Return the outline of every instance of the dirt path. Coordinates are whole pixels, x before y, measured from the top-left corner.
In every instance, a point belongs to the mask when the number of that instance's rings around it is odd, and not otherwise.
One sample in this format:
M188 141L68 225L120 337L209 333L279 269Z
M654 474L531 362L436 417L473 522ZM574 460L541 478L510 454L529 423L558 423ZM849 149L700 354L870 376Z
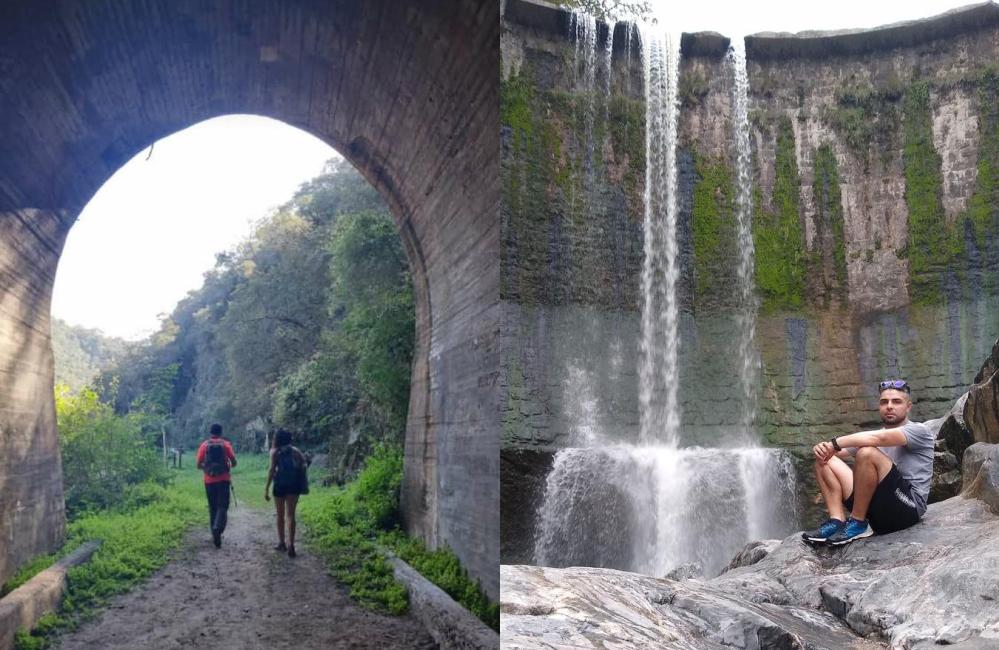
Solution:
M273 515L241 506L231 511L221 550L213 547L207 525L190 532L177 558L129 593L119 597L95 619L62 638L61 649L134 649L209 648L213 650L307 648L385 648L426 649L436 648L433 640L411 616L397 617L370 612L350 601L347 589L328 575L322 562L302 547L294 560L272 549L276 536Z

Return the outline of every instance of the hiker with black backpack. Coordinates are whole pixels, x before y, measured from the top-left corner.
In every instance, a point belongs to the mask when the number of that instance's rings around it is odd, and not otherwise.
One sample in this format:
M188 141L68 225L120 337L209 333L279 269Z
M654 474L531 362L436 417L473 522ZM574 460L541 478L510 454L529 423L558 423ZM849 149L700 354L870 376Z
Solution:
M270 455L270 466L265 487L264 500L270 500L269 492L272 481L274 486L273 492L277 515L277 525L279 542L274 550L287 551L289 557L296 557L295 545L296 523L295 514L299 496L309 492L307 473L308 460L302 452L291 444L291 434L282 428L276 432ZM287 547L285 533L285 520L288 527Z
M210 524L214 546L221 548L221 539L227 523L227 513L230 501L231 479L230 469L237 464L235 453L230 442L222 437L222 426L216 423L211 425L209 438L200 444L196 457L197 467L204 471L204 480L210 515Z

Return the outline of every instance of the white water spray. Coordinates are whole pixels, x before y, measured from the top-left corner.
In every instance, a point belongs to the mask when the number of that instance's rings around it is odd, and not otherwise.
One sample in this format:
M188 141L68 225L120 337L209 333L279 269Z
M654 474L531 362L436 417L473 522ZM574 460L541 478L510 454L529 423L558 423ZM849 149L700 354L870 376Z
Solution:
M679 39L666 38L662 40L642 34L644 77L646 93L646 164L644 246L645 255L642 276L643 297L640 351L640 441L645 444L664 444L671 447L677 447L680 416L677 395L677 361L679 342L677 327L676 285L678 274L676 233L677 199L676 143L679 106L677 89L679 73Z
M754 428L756 416L760 362L755 342L755 334L757 310L757 297L755 292L754 245L751 228L753 207L752 198L752 164L748 115L748 79L744 39L735 38L727 55L733 71L732 99L735 148L736 188L735 207L739 256L737 271L739 298L739 308L737 313L739 377L741 403L739 429L743 441L751 444L755 442Z

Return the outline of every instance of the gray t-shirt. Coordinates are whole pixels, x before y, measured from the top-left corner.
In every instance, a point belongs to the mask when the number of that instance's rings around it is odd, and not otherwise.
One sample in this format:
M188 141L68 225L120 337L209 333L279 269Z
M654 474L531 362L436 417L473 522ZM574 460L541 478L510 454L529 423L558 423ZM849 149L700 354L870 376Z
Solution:
M921 518L927 508L927 500L931 483L934 457L934 436L924 424L907 420L899 427L891 427L901 429L907 438L907 445L895 447L878 447L881 451L891 458L903 476L908 480L912 487L915 506ZM856 448L849 448L850 453L856 455Z

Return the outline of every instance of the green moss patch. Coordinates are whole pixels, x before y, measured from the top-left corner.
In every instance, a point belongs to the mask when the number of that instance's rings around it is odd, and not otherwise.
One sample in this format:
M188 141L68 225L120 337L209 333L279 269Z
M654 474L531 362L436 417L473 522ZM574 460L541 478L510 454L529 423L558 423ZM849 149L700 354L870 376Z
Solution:
M762 310L772 310L786 308L794 309L802 307L804 290L805 268L803 231L800 218L800 181L795 152L795 145L793 129L789 118L783 115L777 122L775 173L771 212L758 210L753 226L757 286L760 293Z
M909 262L912 301L918 303L939 302L943 297L942 272L961 255L960 238L955 235L954 229L947 226L942 201L941 158L934 148L933 141L929 88L927 82L915 82L906 90L904 104L904 146L903 157L905 180L905 197L909 219L907 255Z
M695 153L695 167L697 175L693 191L692 232L694 253L695 299L699 306L709 306L717 304L723 296L730 294L729 290L735 277L735 262L738 257L736 237L737 229L734 216L734 189L731 169L725 161L711 160Z

